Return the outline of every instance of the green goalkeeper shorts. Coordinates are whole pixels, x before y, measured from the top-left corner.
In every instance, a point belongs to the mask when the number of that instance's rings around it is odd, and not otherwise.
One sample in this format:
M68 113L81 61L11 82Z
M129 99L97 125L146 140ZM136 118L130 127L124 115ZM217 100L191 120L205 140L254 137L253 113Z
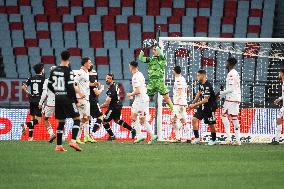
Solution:
M169 93L168 87L165 84L165 83L164 79L150 79L147 86L147 92L148 96L154 96L157 92L161 94L159 95L165 95Z

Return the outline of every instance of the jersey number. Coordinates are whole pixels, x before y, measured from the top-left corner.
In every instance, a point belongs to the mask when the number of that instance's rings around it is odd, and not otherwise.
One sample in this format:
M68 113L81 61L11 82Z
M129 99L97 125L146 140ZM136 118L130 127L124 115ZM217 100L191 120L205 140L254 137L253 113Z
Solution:
M54 80L53 86L56 91L64 91L65 89L65 82L64 77L59 77L53 76L53 80Z
M38 83L34 83L32 86L32 91L34 95L35 95L39 94L39 90Z

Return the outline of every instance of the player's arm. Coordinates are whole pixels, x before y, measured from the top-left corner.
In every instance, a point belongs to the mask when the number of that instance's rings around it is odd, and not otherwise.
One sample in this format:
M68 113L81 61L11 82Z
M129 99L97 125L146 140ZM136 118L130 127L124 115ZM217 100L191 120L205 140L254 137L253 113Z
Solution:
M278 105L278 103L283 100L283 98L282 96L278 98L274 101L275 106L276 105Z
M40 109L41 108L47 97L47 90L48 80L45 80L43 87L43 89L41 97L39 104Z
M129 93L127 93L128 98L131 99L135 96L140 94L141 92L141 91L140 87L134 87L134 88L133 92Z
M111 97L109 96L107 96L106 100L102 105L101 103L100 108L107 108L109 105L111 101Z
M91 83L90 81L89 86L92 87L96 87L100 86L100 83L99 82L95 82Z
M71 99L73 99L76 104L78 103L78 101L76 97L75 84L74 78L74 74L73 71L70 71L69 74L69 76L67 76L67 92L69 95Z
M209 101L209 97L211 96L205 96L204 99L198 102L194 103L193 102L190 106L191 110L193 108L195 108L199 106L208 102Z
M150 60L148 56L147 58L144 54L144 51L142 50L141 49L138 59L144 63L148 63Z
M104 85L100 85L100 88L98 89L93 89L93 90L96 95L100 95L102 93L104 89Z
M52 77L53 73L52 71L50 74L50 76L48 80L48 86L47 84L48 89L54 93L55 93L55 91L53 85L54 81Z
M228 89L227 87L224 91L220 91L220 96L218 97L222 98L226 96L228 94L232 93L234 90L234 80L232 77L230 80L229 78L228 85Z
M160 48L161 47L156 46L156 50L159 57L161 59L165 60L165 57L163 53Z
M30 92L28 90L28 86L32 85L31 84L31 82L30 77L26 82L22 84L22 89L26 94L30 94Z
M79 86L79 83L82 78L82 74L78 74L74 76L74 85L75 93L79 95L80 98L85 98L85 96L82 92Z
M198 91L193 101L192 102L189 106L190 109L192 109L196 107L195 104L197 104L199 100L201 95L201 91Z

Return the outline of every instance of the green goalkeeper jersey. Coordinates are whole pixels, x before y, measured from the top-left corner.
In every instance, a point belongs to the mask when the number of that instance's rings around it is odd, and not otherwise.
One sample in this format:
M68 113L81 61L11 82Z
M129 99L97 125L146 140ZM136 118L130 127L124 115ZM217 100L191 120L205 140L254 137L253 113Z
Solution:
M143 51L140 52L139 59L141 61L148 64L148 75L150 80L153 79L162 79L164 80L165 69L166 63L166 59L164 55L162 53L160 48L158 47L156 47L158 55L158 56L149 57L145 57Z

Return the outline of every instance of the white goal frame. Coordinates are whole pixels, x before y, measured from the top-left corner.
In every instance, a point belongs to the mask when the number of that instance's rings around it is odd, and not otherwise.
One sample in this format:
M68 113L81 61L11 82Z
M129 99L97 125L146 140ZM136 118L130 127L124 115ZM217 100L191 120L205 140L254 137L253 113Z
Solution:
M254 43L284 43L284 38L224 38L204 37L159 37L159 48L160 46L162 53L164 50L164 43L165 41L184 42L229 42ZM162 141L162 135L161 137L162 131L162 126L163 128L162 121L162 106L163 98L159 93L158 96L157 101L158 105L156 122L157 124L157 130L158 140ZM270 58L274 58L282 60L284 60L284 57L268 56L264 56Z

